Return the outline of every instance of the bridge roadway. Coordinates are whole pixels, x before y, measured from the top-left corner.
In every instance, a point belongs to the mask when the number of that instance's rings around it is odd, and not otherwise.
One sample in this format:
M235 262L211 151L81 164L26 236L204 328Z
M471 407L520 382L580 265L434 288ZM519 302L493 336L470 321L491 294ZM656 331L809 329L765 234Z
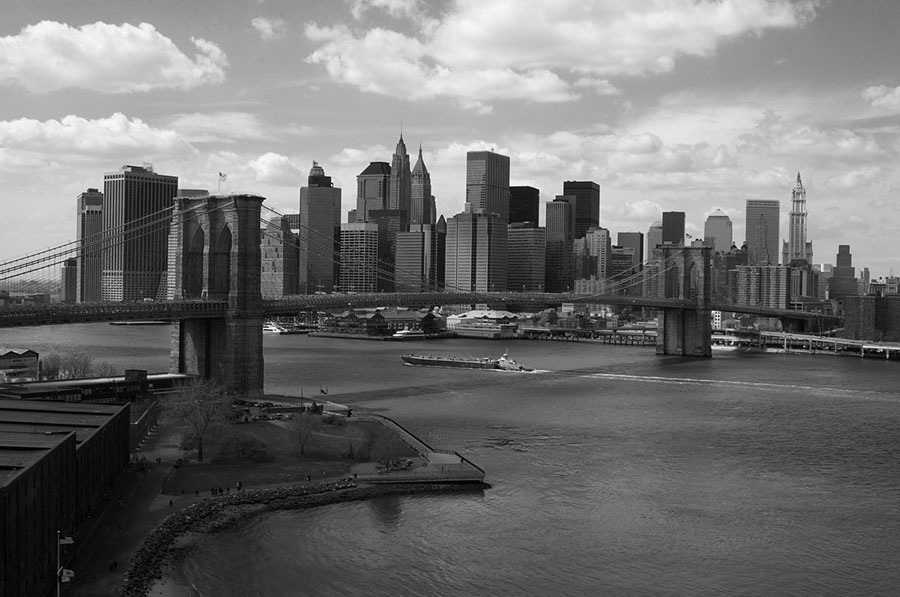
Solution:
M305 310L316 309L345 309L388 306L423 307L453 304L486 304L496 306L514 304L521 308L532 306L536 309L568 302L615 305L654 308L696 309L696 303L677 299L649 298L614 295L583 295L571 293L512 293L508 292L478 293L434 293L371 293L298 295L262 301L262 316L291 316ZM18 305L0 308L0 327L9 327L109 321L203 319L221 319L229 313L228 301L204 300L174 300L170 301L142 301L123 303L104 302L100 303ZM829 317L818 313L737 305L711 304L709 309L774 317L811 320Z

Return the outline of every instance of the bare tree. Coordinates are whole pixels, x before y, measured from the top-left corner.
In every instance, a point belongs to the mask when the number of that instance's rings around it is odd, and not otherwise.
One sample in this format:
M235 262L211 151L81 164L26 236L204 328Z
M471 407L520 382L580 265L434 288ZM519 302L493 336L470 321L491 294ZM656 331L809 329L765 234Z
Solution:
M369 438L369 452L372 459L381 464L387 467L393 465L397 458L396 434L384 424L380 424L377 429Z
M322 425L322 416L311 412L309 409L298 413L295 413L293 419L289 422L288 427L290 434L299 447L300 451L300 455L304 455L305 448L312 433L315 429Z
M210 433L223 425L232 418L231 399L220 387L210 381L196 380L184 386L176 393L172 394L165 398L163 404L164 412L171 418L186 426L192 439L196 440L198 448L198 460L203 462L203 440Z
M80 351L68 351L60 354L52 353L41 359L41 374L44 379L73 379L97 376L106 376L115 375L116 368L107 362L95 363L88 354Z

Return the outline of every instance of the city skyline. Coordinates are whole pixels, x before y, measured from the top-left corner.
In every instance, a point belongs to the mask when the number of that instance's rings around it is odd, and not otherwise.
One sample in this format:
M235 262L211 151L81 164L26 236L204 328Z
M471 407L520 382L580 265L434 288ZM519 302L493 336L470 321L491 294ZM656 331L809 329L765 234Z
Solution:
M538 187L543 204L562 193L565 180L591 180L601 185L601 225L613 233L645 230L666 211L686 212L686 232L699 239L707 216L719 208L732 219L736 244L746 241L745 200L780 200L781 242L786 239L791 192L799 170L807 193L808 239L816 245L815 263L831 263L840 245L850 245L855 265L881 278L894 270L900 214L892 198L900 178L892 169L900 153L900 85L894 65L900 7L876 1L853 3L758 1L708 3L676 0L626 9L613 4L496 2L489 8L464 0L434 8L425 2L368 0L306 6L275 0L233 7L202 1L167 11L146 3L86 1L76 6L41 0L7 6L0 30L0 79L5 97L0 112L0 180L7 192L0 261L75 239L74 198L125 164L153 163L156 171L179 177L179 187L216 189L218 172L228 174L221 192L256 192L281 213L296 213L298 193L315 159L343 190L341 217L355 206L355 179L371 161L390 162L400 133L410 147L422 148L439 214L449 218L464 209L466 152L494 150L510 157L510 185ZM582 39L565 34L573 25L588 33Z

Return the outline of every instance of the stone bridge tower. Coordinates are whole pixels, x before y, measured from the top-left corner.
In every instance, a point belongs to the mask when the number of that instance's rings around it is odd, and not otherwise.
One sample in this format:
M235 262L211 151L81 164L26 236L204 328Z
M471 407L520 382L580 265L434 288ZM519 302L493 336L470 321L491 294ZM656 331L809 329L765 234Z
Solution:
M661 280L659 286L660 298L681 300L691 304L684 307L658 309L659 321L656 350L657 355L671 355L711 357L711 327L710 294L711 248L704 247L660 246L661 258L660 266Z
M172 223L170 244L175 246L175 257L171 264L174 299L197 299L228 302L225 319L186 319L174 323L171 345L170 371L196 375L221 385L229 394L253 397L261 397L263 390L262 330L264 319L260 282L261 274L260 220L262 197L251 195L176 197L176 205Z

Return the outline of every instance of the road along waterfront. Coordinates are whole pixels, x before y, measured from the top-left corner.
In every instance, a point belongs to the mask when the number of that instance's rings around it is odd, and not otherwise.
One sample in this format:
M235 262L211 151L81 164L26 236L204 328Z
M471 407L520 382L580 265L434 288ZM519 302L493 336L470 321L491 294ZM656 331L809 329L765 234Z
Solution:
M421 343L369 343L294 335L265 337L267 392L308 396L327 387L330 399L393 418L429 444L455 450L485 469L492 488L479 495L386 497L307 510L270 513L201 541L184 564L185 577L204 594L406 595L763 594L894 594L900 580L894 557L900 550L900 396L900 369L895 361L798 355L724 353L705 359L654 356L652 348L580 343L455 340ZM40 343L83 347L98 358L161 371L167 367L168 333L153 326L137 330L91 324L32 333L33 343L5 338L2 344L44 351ZM508 349L512 358L538 370L530 373L407 367L399 360L402 352L495 357ZM141 334L126 340L118 333Z

